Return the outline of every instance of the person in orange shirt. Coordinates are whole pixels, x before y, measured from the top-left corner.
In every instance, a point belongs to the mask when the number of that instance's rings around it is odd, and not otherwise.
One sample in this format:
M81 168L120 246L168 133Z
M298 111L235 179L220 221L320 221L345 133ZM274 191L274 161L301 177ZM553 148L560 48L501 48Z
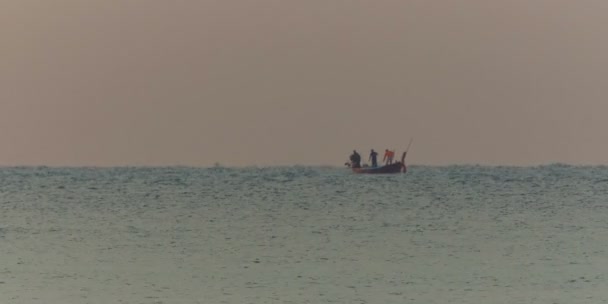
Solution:
M394 151L391 151L387 149L385 149L385 153L383 159L383 163L384 161L386 165L392 164L392 163L394 156Z

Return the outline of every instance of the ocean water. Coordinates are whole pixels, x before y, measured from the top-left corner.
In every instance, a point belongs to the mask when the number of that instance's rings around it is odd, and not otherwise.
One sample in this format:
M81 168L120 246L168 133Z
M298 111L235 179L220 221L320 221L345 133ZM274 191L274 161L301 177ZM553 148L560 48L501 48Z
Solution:
M345 169L328 167L214 168L0 168L0 303L433 303L608 303L608 167L556 165L535 167L411 166L407 175L355 175Z

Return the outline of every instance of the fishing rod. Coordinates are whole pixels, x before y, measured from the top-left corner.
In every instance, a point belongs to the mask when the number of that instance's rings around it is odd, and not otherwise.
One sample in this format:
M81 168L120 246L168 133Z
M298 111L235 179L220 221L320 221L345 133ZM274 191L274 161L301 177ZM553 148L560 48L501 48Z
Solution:
M411 145L413 141L413 138L411 138L405 151L407 153L408 152Z

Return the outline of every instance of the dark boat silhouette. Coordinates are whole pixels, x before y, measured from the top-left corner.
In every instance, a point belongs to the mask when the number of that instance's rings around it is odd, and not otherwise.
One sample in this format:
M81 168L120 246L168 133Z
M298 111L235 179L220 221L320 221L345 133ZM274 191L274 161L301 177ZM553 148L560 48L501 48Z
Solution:
M401 161L386 165L377 167L365 167L351 168L354 173L361 174L385 174L404 173L407 171L407 167L404 162L407 152L406 150L402 155ZM346 164L349 166L352 164L348 163Z

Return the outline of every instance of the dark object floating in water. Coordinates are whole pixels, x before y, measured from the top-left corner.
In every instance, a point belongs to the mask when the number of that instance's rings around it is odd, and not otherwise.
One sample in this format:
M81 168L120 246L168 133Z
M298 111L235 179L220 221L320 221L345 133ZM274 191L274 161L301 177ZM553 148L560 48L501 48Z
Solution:
M366 167L352 168L352 172L359 174L387 174L402 173L406 173L407 167L404 162L407 152L407 151L402 154L401 161L386 165L377 167ZM350 163L346 163L347 166L351 167Z

